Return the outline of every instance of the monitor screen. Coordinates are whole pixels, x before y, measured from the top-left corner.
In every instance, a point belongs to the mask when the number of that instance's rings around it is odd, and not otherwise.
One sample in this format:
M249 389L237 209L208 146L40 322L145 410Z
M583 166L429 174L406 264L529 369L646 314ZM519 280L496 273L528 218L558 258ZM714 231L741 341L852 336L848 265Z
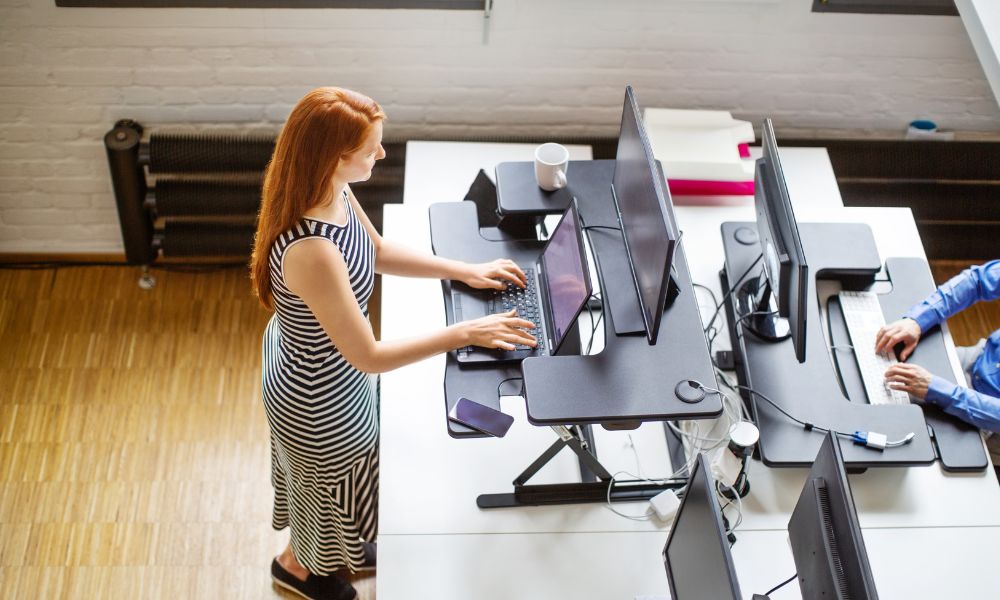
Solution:
M877 595L838 440L835 433L830 432L821 446L793 512L787 528L800 587L804 598L817 598L875 600Z
M674 250L678 236L668 190L654 159L631 86L626 91L617 149L612 188L632 273L635 282L647 337L651 345L655 343L668 292L669 279Z
M589 269L583 244L583 236L576 205L571 203L551 235L541 256L543 280L547 292L549 316L548 322L552 328L553 352L560 346L566 334L573 325L582 307L593 292L589 274Z
M756 166L755 189L755 204L763 267L776 301L779 315L787 320L796 356L799 362L805 362L808 269L797 225L779 157L772 122L767 118L762 127L762 156Z
M683 500L673 523L664 552L665 565L672 600L738 600L742 598L714 490L713 482L705 455L701 453L693 468Z

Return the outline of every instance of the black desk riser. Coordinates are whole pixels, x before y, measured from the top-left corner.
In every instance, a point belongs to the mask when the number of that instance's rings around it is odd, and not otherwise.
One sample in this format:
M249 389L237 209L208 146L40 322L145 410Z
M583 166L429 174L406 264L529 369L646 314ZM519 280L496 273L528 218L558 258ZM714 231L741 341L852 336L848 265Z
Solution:
M604 325L605 347L599 354L581 357L578 343L556 356L526 358L519 364L463 365L451 353L447 354L444 383L447 410L462 396L499 409L497 386L507 378L520 378L530 424L554 426L561 439L515 481L515 499L508 495L480 496L481 507L552 503L603 501L610 476L596 461L588 425L600 424L610 429L636 427L643 422L717 417L722 411L721 397L712 393L696 404L684 403L672 392L680 380L695 380L713 389L717 385L682 244L674 254L674 278L679 290L662 317L657 344L650 346L641 331L641 314L620 231L594 228L586 232L592 248L605 304ZM480 228L473 202L450 202L432 205L429 210L432 247L436 255L472 262L482 262L504 257L521 264L533 264L545 243L536 239L515 239L505 231L505 226L522 225L524 220L537 221L539 215L561 213L575 196L584 225L619 226L610 189L615 161L572 161L568 170L569 188L552 193L543 192L535 182L532 163L502 163L497 169L499 228ZM566 494L548 494L552 487L533 497L524 482L564 446L570 446L580 457L584 484L558 484ZM637 482L631 487L616 479L612 500L633 500L650 497L665 488ZM447 420L448 432L453 437L482 437L480 433ZM464 285L446 280L442 284L446 309L451 311L451 287ZM511 380L500 388L504 395L517 394L520 382ZM580 337L571 331L568 340ZM595 477L604 481L589 484Z
M878 285L891 290L878 296L887 323L894 321L935 289L927 263L918 258L888 258L883 270L870 228L862 224L834 223L800 223L799 228L809 268L806 363L797 363L790 338L778 343L764 342L742 327L737 328L732 300L725 303L740 383L762 393L801 420L847 433L862 430L882 432L892 441L914 431L916 438L905 446L878 451L841 439L845 463L854 468L931 464L937 457L947 471L984 470L988 461L977 429L931 406L905 405L869 405L836 295L828 301L828 321L821 321L817 278L839 280L844 290L863 290L874 286L877 276L886 282ZM810 432L749 392L742 393L751 404L761 433L758 449L765 465L777 467L805 467L811 464L824 438L820 431ZM722 223L726 265L720 274L724 294L749 267L761 253L760 244L739 242L735 232L746 227L756 233L756 223ZM939 328L926 333L908 361L953 382L952 370ZM757 277L761 268L758 264L743 280ZM830 335L831 350L823 330Z

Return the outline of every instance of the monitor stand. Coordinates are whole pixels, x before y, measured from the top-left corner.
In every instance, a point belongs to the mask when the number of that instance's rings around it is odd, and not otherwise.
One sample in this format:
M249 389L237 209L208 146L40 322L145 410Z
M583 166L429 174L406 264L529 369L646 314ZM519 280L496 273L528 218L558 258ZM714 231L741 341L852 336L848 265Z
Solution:
M752 278L742 284L736 293L736 313L746 329L762 339L772 342L780 342L790 337L790 327L787 320L779 316L777 307L773 297L771 285L762 269L760 275Z

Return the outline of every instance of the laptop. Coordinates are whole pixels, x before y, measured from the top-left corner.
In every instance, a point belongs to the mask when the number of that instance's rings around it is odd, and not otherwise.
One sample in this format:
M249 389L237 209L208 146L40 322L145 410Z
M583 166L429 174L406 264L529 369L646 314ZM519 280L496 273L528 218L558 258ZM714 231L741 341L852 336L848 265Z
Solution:
M446 319L450 324L516 309L519 316L535 323L535 329L531 331L539 343L536 348L518 344L514 350L490 349L474 346L462 347L455 352L459 363L493 363L518 361L528 357L555 355L558 351L592 292L579 213L574 200L565 211L534 265L519 265L525 273L527 281L526 290L510 283L504 290L479 290L457 283L453 284L451 295L452 303Z

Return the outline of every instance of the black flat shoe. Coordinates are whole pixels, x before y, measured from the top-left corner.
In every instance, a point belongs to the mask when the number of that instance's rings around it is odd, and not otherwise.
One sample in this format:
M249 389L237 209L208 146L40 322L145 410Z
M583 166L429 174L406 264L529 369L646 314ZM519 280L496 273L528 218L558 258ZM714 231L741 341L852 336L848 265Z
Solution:
M360 572L374 571L376 569L377 547L376 543L363 542L364 561L357 571Z
M274 559L271 565L271 573L274 583L280 587L291 591L309 600L353 600L357 595L356 590L347 582L335 575L319 576L310 573L304 582L300 580L286 570Z

